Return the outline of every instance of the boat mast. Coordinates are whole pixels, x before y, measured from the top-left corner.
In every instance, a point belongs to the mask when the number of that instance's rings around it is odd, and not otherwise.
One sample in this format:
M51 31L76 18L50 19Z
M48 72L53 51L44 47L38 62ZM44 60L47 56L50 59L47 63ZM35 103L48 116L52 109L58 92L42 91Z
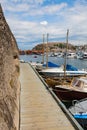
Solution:
M69 29L67 29L67 33L66 40L66 46L65 57L64 70L64 77L66 77L66 68L67 56L68 45L68 41Z
M46 66L48 69L48 40L49 34L47 32L47 38L46 51Z
M42 59L42 64L44 64L44 33L43 35L43 50L42 48L43 52Z

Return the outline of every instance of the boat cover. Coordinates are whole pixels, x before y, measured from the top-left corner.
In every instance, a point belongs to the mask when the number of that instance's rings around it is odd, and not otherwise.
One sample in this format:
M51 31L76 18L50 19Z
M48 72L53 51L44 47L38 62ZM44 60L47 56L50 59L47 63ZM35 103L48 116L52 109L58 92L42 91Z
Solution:
M66 70L69 71L77 71L79 70L75 67L71 65L67 64L66 66Z
M48 62L48 67L60 67L60 66L51 62ZM44 67L46 67L46 64L43 64Z

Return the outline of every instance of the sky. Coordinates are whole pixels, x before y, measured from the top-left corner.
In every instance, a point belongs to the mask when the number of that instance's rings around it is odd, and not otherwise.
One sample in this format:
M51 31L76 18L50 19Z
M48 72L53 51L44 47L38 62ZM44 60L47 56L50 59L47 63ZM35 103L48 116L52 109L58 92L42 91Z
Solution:
M73 44L74 45L80 45L87 44L87 0L0 0L0 2L2 6L4 14L4 15L9 26L16 39L19 49L26 50L31 49L38 44L42 43L43 41L43 33L45 37L45 41L46 43L47 32L49 35L48 41L51 42L66 42L66 33L68 28L69 30L69 43Z

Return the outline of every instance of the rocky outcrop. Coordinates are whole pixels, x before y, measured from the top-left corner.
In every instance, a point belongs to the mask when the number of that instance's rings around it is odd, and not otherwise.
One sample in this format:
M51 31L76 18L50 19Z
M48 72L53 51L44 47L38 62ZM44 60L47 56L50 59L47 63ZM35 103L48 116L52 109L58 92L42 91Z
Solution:
M19 128L19 99L20 89L19 80L18 80L20 68L19 67L19 58L18 49L15 38L14 37L6 21L2 11L1 4L0 7L0 130L18 130Z
M66 48L66 43L62 42L48 42L48 45L44 44L38 44L31 50L43 50L43 47L45 52L46 50L46 46L48 46L49 53L50 52L56 51L55 50L59 52L60 51L65 52ZM69 43L68 45L68 49L73 51L76 50L75 46Z

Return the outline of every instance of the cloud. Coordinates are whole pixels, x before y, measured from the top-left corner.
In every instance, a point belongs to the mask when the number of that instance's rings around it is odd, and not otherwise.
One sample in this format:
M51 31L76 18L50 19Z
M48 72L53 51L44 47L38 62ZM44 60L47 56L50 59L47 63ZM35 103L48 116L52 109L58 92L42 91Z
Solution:
M47 12L49 14L59 13L57 12L59 11L67 6L67 4L65 3L60 3L62 4L54 5L50 5L49 7L49 5L45 7L44 8L44 12L46 13Z
M40 23L41 25L45 25L45 26L49 23L46 21L41 21Z
M37 43L40 42L42 42L42 35L48 33L49 33L49 40L60 40L65 41L66 37L66 30L68 29L70 30L69 37L70 42L74 43L73 44L78 42L83 43L81 44L86 43L87 39L87 2L86 0L80 1L82 0L75 0L71 6L69 3L65 3L61 1L61 3L53 3L49 0L49 3L51 4L44 3L48 1L48 0L6 0L0 0L1 3L3 8L6 19L11 29L17 40L18 44L22 43L24 45L19 47L23 47L25 44L25 47L23 48L30 47L30 43L32 47Z

